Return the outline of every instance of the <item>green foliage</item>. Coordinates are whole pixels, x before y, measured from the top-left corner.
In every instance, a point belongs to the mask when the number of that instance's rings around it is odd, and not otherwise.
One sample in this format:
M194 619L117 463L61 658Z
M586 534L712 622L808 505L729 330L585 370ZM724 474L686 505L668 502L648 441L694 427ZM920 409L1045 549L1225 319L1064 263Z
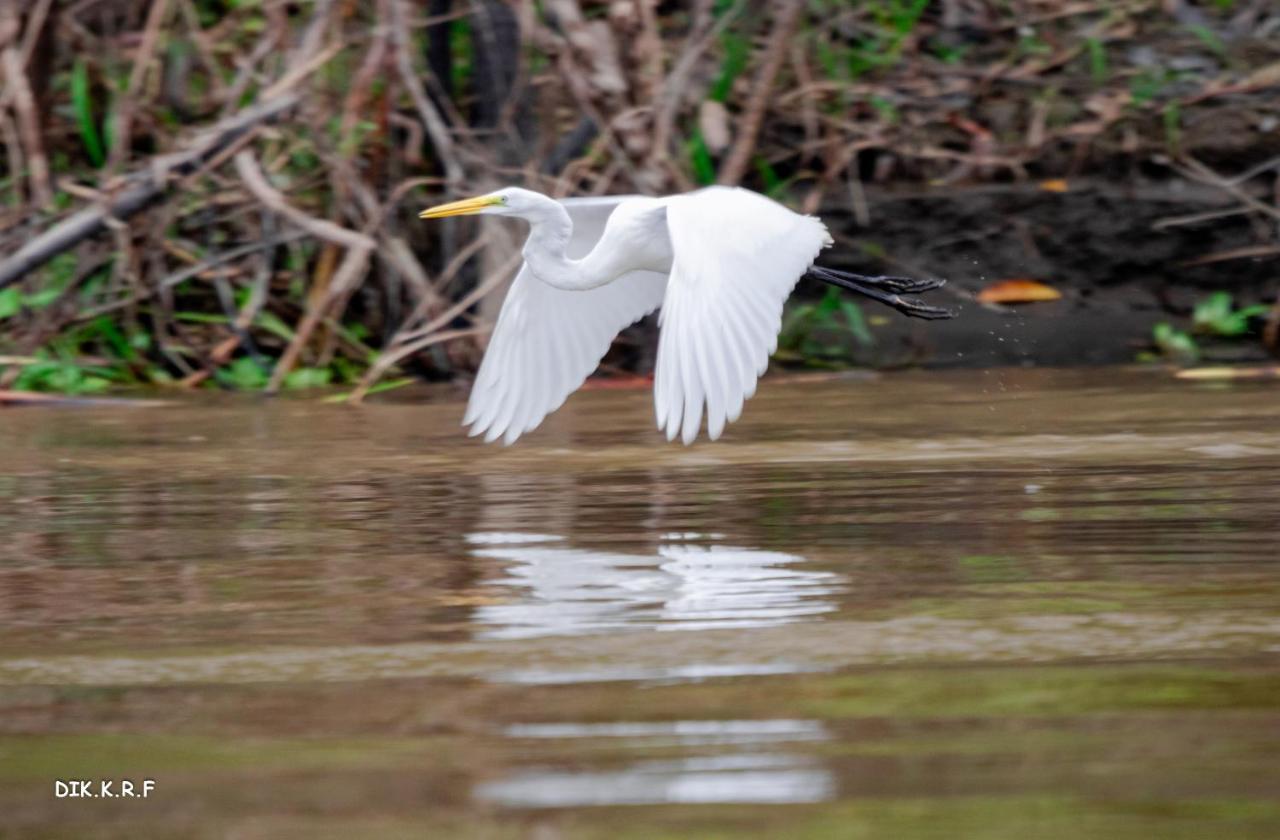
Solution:
M1130 92L1134 104L1140 106L1150 103L1161 95L1172 81L1176 80L1176 74L1163 68L1143 69L1130 80Z
M697 182L702 185L714 184L716 180L716 167L709 150L699 131L695 130L687 144L687 151Z
M45 309L61 295L61 289L57 288L46 288L30 294L32 295L22 295L22 304L30 309Z
M97 393L115 384L137 380L130 366L138 361L138 350L146 348L147 336L128 336L108 316L101 316L65 332L34 352L34 362L23 365L12 386L17 390L46 391L73 394Z
M872 7L882 24L886 24L896 34L904 38L913 31L925 9L929 4L929 0L889 0L881 4L877 4Z
M1020 36L1017 46L1017 51L1020 56L1048 56L1054 51L1051 45L1033 33Z
M719 74L709 90L709 98L723 103L728 98L735 80L747 67L750 56L750 43L745 37L733 32L726 32L722 38L723 56Z
M770 163L762 157L758 156L755 159L755 167L761 179L764 194L777 198L785 188L786 182L782 180Z
M133 320L120 319L117 315L104 315L64 327L60 333L16 363L19 371L12 385L17 390L47 391L73 395L95 393L120 384L158 384L172 381L168 360L175 354L192 354L184 345L169 346L160 355L152 337ZM82 279L79 287L71 288L81 268L74 254L64 254L51 261L40 273L32 291L13 285L0 291L0 325L56 305L66 310L99 298L110 271L109 265ZM286 389L318 388L360 377L365 368L340 355L326 367L305 367L291 372L283 382ZM259 391L269 380L271 362L245 356L214 372L214 381L207 386ZM294 338L294 331L274 313L264 310L258 314L251 328L286 343ZM181 311L172 314L174 320L188 324L229 328L231 321L225 314L197 311ZM372 360L375 353L362 342L367 335L363 327L326 322L347 344L359 348ZM243 307L250 290L240 289L237 302ZM145 306L137 314L150 317Z
M40 276L44 281L37 290L24 293L18 286L10 286L0 291L0 321L19 315L24 310L40 311L47 308L60 298L64 290L73 278L76 268L76 258L70 254L63 254L53 259Z
M357 120L350 135L340 139L339 146L340 153L345 156L354 156L366 141L376 133L378 127L374 122L366 120Z
M455 90L466 90L474 74L474 38L471 25L465 17L449 23L449 33L451 64L451 82Z
M127 331L109 316L103 315L65 331L31 354L35 361L22 366L13 386L16 390L47 391L68 394L97 393L115 384L144 381L157 381L164 378L158 370L148 373L142 353L150 348L150 337L144 333ZM50 291L56 297L61 293L56 289L45 289L35 295L22 296L18 303L19 308L36 309L51 302ZM14 295L2 295L0 306L13 316Z
M1098 84L1106 83L1110 75L1104 42L1095 37L1087 37L1085 41L1087 52L1090 74L1094 82Z
M24 391L46 391L75 395L101 392L112 385L108 370L98 367L78 364L73 359L52 357L47 351L38 351L36 355L38 361L24 366L13 384L14 389Z
M19 290L15 287L8 287L0 291L0 321L9 318L17 314L22 309L22 296Z
M1249 335L1253 329L1253 321L1264 316L1270 310L1266 304L1258 304L1235 309L1232 295L1224 291L1218 291L1203 299L1195 306L1192 317L1192 330L1188 332L1176 329L1167 323L1156 324L1153 329L1152 340L1160 356L1181 363L1192 363L1199 360L1203 352L1195 335L1223 339L1236 339Z
M1193 313L1193 330L1198 333L1229 338L1244 336L1251 331L1251 320L1263 317L1268 311L1268 306L1261 304L1249 306L1238 309L1234 308L1232 295L1224 290L1212 294L1197 304Z
M370 396L401 388L414 383L415 379L407 377L384 381L369 388L366 394ZM346 401L352 394L345 392L330 395L323 398L322 403L340 403Z
M260 390L265 387L269 380L269 373L265 368L252 358L247 356L235 359L228 365L217 370L215 374L218 383L230 388L241 390Z
M300 368L290 372L284 378L284 388L294 390L320 388L330 385L333 378L333 372L326 368Z
M859 306L834 288L828 288L824 297L818 303L807 303L792 307L779 336L779 356L785 358L789 356L801 358L811 364L833 363L842 364L851 361L857 349L871 347L875 341Z
M1200 351L1195 339L1185 332L1176 329L1167 323L1161 322L1153 327L1153 341L1159 353L1166 358L1183 363L1193 363L1199 359Z
M856 78L872 70L890 66L897 63L901 56L903 45L915 28L929 0L878 0L867 5L879 30L874 35L859 42L850 54L848 61L848 67L851 77Z
M78 130L87 155L94 167L101 167L105 162L104 146L95 121L87 64L83 58L78 58L74 64L71 79L71 92L72 106Z
M869 98L869 102L876 111L882 122L892 125L899 121L899 114L897 109L893 102L884 97L876 95Z
M826 78L852 81L868 73L893 66L900 60L907 40L914 31L928 4L928 0L872 0L862 5L869 13L872 25L868 34L851 43L833 43L824 39L817 40L813 47L812 53ZM950 63L959 60L966 47L935 46L930 48L939 58Z
M200 26L207 28L216 25L229 9L233 9L240 5L236 0L196 0L194 6Z
M1194 34L1200 42L1221 59L1226 59L1227 55L1226 48L1221 39L1214 31L1203 25L1197 24L1190 24L1187 28Z
M960 63L969 49L968 45L950 46L942 44L932 44L929 48L930 52L936 57L943 62L950 65L955 65Z

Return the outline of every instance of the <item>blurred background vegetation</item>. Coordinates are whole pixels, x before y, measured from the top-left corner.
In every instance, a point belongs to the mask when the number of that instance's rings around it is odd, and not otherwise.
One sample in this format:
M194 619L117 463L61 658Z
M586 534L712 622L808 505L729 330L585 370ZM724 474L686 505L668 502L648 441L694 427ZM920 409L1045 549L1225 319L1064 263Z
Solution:
M678 192L714 182L746 185L827 220L837 241L828 263L853 270L947 276L965 311L955 322L919 326L830 293L801 288L785 321L778 360L804 366L1098 362L1262 358L1280 345L1280 9L1270 0L785 0L609 0L32 0L0 7L0 389L89 393L128 383L266 390L338 386L354 398L414 378L448 379L474 370L517 258L522 230L500 220L463 219L427 226L415 219L422 206L515 183L557 195ZM648 372L653 324L641 324L619 339L603 370Z

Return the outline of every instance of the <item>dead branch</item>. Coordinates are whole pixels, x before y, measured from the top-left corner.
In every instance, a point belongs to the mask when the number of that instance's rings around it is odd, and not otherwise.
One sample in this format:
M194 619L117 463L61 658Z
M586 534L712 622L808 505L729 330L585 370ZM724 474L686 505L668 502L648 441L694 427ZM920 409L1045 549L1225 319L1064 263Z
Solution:
M19 29L16 7L6 3L0 11L0 31L8 34L0 59L4 72L6 90L0 98L13 101L26 159L32 200L40 207L48 207L52 201L48 161L43 145L38 111L26 72Z
M488 294L505 283L509 274L519 259L519 254L515 254L500 270L494 272L483 282L451 307L434 318L420 330L402 335L401 340L407 343L383 353L362 378L357 387L348 398L348 403L355 404L362 402L369 390L391 367L404 358L447 337L453 338L457 336L437 332ZM480 334L493 327L488 327L483 330L478 330L473 334Z
M1250 195L1239 183L1239 179L1226 178L1189 155L1183 155L1174 167L1188 178L1216 187L1229 194L1250 208L1274 219L1280 220L1280 210Z
M129 151L133 116L137 105L138 94L154 55L159 39L160 28L168 11L168 0L155 0L148 12L141 43L137 52L125 92L114 112L110 166L111 171L119 171Z
M779 0L763 63L741 120L736 141L719 172L718 183L736 185L746 173L756 149L757 140L778 74L786 58L788 42L806 4L800 0Z
M456 157L453 139L445 122L429 99L413 66L407 43L407 17L406 0L396 0L392 4L393 23L391 33L391 39L399 76L409 93L425 129L433 144L436 154L444 168L448 184L453 188L463 180L464 172Z
M720 38L731 23L735 21L745 4L745 0L737 0L733 6L718 18L712 18L709 12L697 15L705 22L698 34L691 36L678 61L663 82L653 122L652 161L669 156L669 146L677 112L682 98L686 93L689 78L698 61L709 47Z
M369 236L311 216L292 206L282 194L268 183L251 151L242 151L236 155L234 160L237 172L248 190L265 206L316 236L347 249L342 261L332 278L326 293L310 305L292 340L276 365L266 389L270 394L278 391L287 375L292 369L315 328L322 320L330 304L352 287L363 277L371 254L376 246L375 240Z
M186 151L156 158L148 168L128 176L121 187L106 201L78 212L58 223L0 262L0 289L11 284L59 254L106 229L109 219L128 218L167 193L177 180L198 170L207 162L261 124L276 119L298 103L297 94L288 93L247 109L217 124L194 140Z
M266 207L306 230L314 236L350 249L372 249L376 244L372 238L328 221L311 216L288 203L287 198L267 182L251 151L241 151L235 155L234 161L237 173L249 191Z
M84 311L76 316L75 321L86 321L141 301L146 300L158 291L170 288L219 266L246 256L270 250L280 245L287 244L305 236L305 231L293 231L256 242L250 243L218 253L191 265L164 278L155 285L154 290L146 289L125 299L108 303Z
M350 404L360 404L371 389L392 366L407 357L434 345L461 338L471 338L490 332L494 325L481 326L433 333L408 344L382 354L365 375L346 400Z

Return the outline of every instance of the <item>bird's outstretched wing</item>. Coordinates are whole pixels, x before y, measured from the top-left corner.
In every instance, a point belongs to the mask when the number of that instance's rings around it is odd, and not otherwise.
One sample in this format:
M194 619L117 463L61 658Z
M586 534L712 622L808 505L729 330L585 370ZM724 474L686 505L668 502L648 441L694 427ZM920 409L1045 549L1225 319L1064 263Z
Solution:
M538 281L524 265L514 280L506 298L473 387L464 420L472 435L484 434L487 442L501 437L507 445L534 428L584 382L605 355L618 332L661 306L667 276L651 272L632 272L611 283L585 291L564 291ZM585 256L597 243L614 208L629 196L561 200L573 220L573 233L566 254L574 259Z
M673 440L678 433L686 445L697 438L705 406L709 439L718 439L726 423L739 418L744 401L752 396L777 344L784 302L821 249L832 242L823 223L814 218L800 215L765 197L741 188L713 187L668 199L666 216L675 257L663 306L654 393L657 424Z

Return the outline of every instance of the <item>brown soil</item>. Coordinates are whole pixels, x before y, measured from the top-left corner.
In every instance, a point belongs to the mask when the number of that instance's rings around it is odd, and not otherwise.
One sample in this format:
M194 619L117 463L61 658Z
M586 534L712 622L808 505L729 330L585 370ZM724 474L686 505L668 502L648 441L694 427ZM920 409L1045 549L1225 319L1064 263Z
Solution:
M887 365L913 357L934 365L1114 363L1132 361L1157 321L1179 322L1208 291L1231 291L1239 301L1274 300L1280 283L1277 255L1230 259L1198 265L1195 261L1257 246L1259 220L1254 216L1239 214L1183 224L1169 224L1181 218L1231 209L1234 201L1220 190L1172 180L1158 181L1136 177L1120 184L1097 179L1071 181L1066 192L1049 191L1035 184L868 191L870 226L862 227L845 211L823 213L838 238L827 264L867 273L883 272L885 262L859 254L880 252L901 273L948 278L950 285L934 297L961 310L952 322L915 323L869 307L866 313L890 315L879 331L890 339L881 342L872 361ZM1031 278L1060 289L1063 300L1012 307L983 305L973 298L984 286L1009 278ZM1216 355L1263 356L1264 349L1254 341L1210 350ZM904 340L914 347L905 357Z

